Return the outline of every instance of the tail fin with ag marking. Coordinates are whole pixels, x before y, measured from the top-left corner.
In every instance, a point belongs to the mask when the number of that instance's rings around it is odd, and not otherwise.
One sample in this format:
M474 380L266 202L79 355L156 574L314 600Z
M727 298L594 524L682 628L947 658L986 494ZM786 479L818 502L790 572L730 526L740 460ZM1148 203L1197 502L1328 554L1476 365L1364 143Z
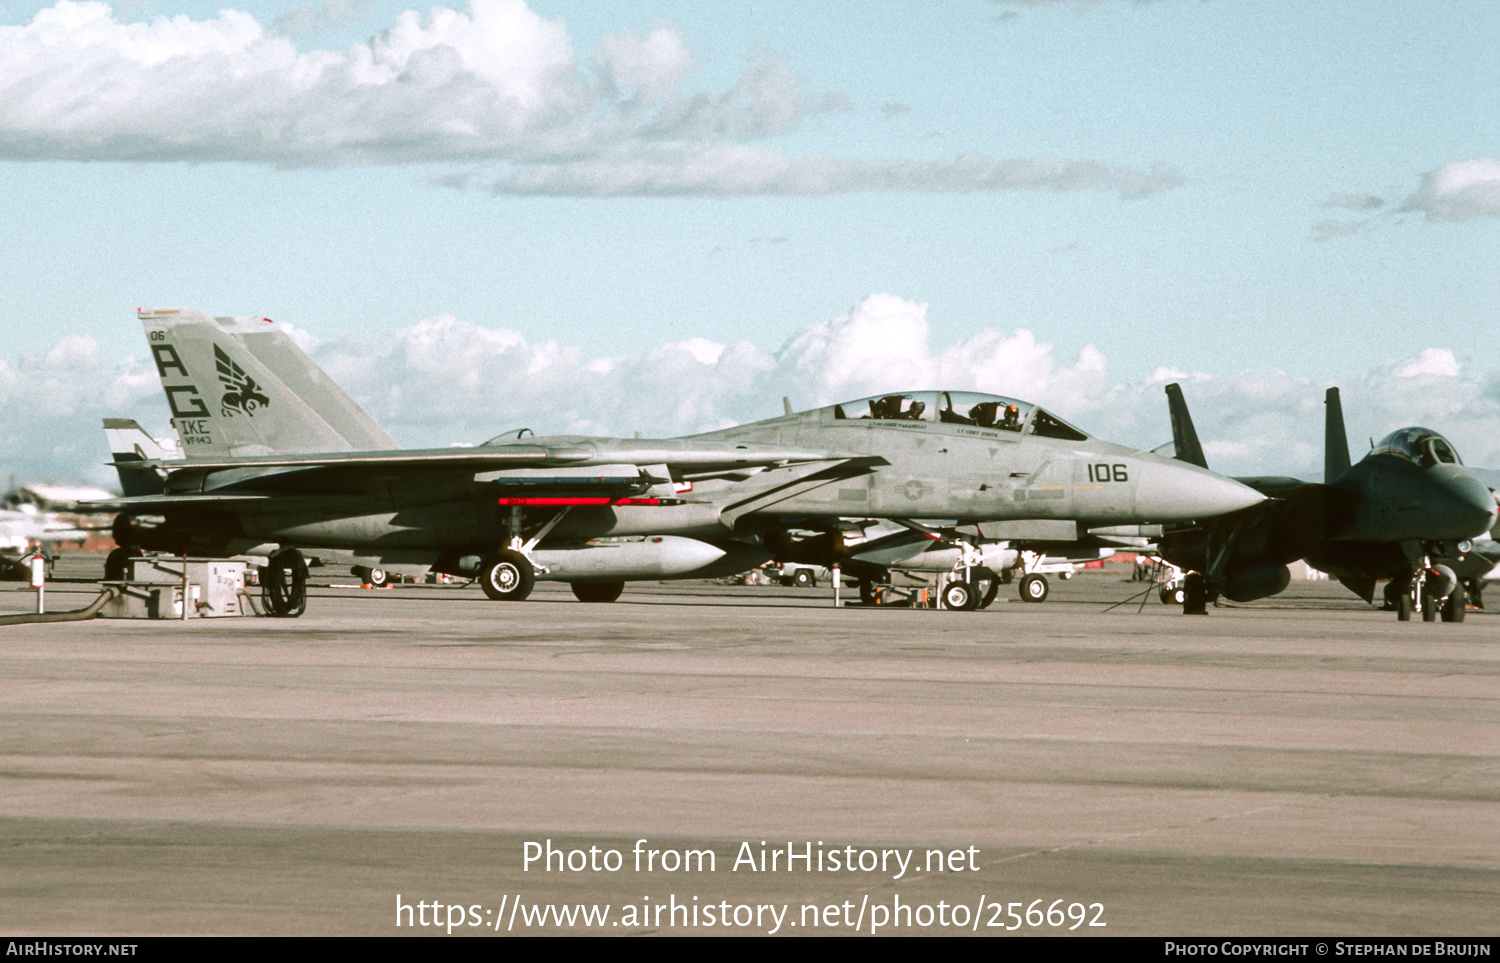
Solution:
M139 313L186 459L232 456L395 449L397 443L294 344L285 331L264 319L212 317L193 308L143 309Z

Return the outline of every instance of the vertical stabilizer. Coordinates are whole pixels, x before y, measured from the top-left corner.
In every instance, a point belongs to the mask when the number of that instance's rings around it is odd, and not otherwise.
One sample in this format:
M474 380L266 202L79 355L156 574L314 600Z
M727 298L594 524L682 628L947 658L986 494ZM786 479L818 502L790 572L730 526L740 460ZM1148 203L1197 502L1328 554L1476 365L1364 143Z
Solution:
M236 339L346 441L354 451L394 450L399 447L395 440L307 355L296 344L281 326L252 320L248 324L241 322L233 332Z
M290 339L263 320L211 317L201 311L186 309L143 309L139 313L186 459L237 456L386 449L396 447L393 441L301 352Z
M1197 435L1184 397L1180 387L1176 382L1166 385L1176 459L1191 464L1207 469L1206 459Z
M146 432L136 421L130 419L104 418L103 422L108 444L124 495L130 497L162 494L164 471L141 466L140 462L180 459L182 454L175 449L168 449Z
M1325 484L1329 484L1349 470L1351 463L1338 387L1329 387L1325 396L1326 411L1325 430Z

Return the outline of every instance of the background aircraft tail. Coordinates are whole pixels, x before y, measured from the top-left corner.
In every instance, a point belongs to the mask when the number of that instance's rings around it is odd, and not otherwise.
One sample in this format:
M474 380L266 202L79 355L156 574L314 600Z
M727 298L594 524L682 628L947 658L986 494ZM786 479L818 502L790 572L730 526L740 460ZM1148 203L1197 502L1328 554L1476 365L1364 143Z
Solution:
M1325 396L1326 411L1325 426L1325 484L1330 484L1350 468L1351 462L1338 387L1329 387Z
M139 312L186 459L308 452L385 450L399 447L391 437L296 346L286 332L263 319L213 317L193 309L144 309Z
M1175 459L1207 469L1206 459L1197 435L1180 386L1176 382L1166 385L1174 441Z
M114 464L125 496L129 497L162 494L164 472L151 468L141 467L139 463L150 460L169 460L182 458L180 452L164 447L132 419L104 418L103 424Z

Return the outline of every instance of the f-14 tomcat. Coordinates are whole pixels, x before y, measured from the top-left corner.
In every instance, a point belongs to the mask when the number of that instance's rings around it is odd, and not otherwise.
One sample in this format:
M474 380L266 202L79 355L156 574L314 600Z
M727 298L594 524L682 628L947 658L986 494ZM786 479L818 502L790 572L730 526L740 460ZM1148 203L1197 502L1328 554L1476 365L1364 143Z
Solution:
M277 614L301 612L306 568L299 549L343 550L364 564L475 576L493 600L524 600L537 578L568 581L583 601L613 601L627 580L728 575L766 560L788 530L847 517L896 519L965 550L967 567L983 555L960 535L963 525L999 520L1052 520L1084 526L1199 521L1262 501L1253 489L1199 467L1095 439L1039 407L1014 399L968 392L926 391L884 394L749 424L706 434L664 440L535 435L522 429L469 448L402 449L277 328L264 320L212 317L190 308L139 311L182 446L182 461L116 450L116 461L139 493L143 479L161 487L106 503L122 513L114 531L123 551L154 549L212 555L267 554L268 602Z
M1359 461L1351 463L1338 388L1325 393L1325 478L1322 485L1284 477L1250 477L1242 480L1271 497L1265 503L1186 529L1168 531L1161 540L1161 554L1167 561L1190 571L1184 583L1184 610L1202 614L1208 601L1220 594L1241 603L1282 592L1289 582L1288 563L1301 559L1332 576L1367 601L1373 601L1378 580L1386 580L1385 600L1403 622L1419 611L1425 620L1463 621L1466 595L1454 567L1496 522L1496 495L1464 467L1450 441L1431 429L1410 426L1390 433ZM1206 461L1179 385L1167 385L1177 458L1206 468Z

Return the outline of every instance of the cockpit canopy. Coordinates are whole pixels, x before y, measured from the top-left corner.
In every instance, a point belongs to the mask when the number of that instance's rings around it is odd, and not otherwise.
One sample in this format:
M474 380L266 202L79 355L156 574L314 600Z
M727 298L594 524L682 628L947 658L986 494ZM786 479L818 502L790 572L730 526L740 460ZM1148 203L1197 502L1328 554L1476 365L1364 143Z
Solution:
M837 420L908 421L971 426L1020 434L1029 432L1038 436L1073 441L1087 440L1087 435L1040 408L1026 402L1006 397L972 392L921 391L874 396L833 406L833 417Z
M1409 427L1392 432L1377 444L1372 454L1387 454L1401 457L1427 468L1442 464L1463 464L1450 442L1432 430L1420 427Z

